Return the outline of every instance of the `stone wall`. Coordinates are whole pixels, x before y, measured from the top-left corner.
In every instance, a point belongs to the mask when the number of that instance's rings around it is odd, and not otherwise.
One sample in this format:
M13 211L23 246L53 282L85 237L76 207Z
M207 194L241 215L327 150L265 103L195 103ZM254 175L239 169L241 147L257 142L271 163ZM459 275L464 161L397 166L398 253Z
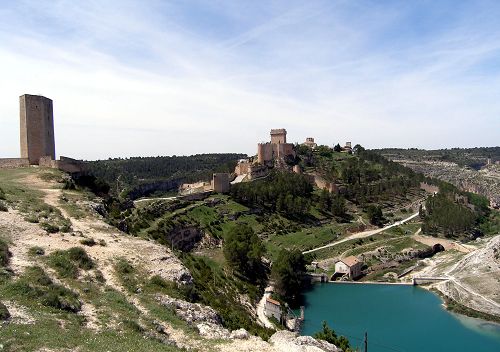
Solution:
M0 158L0 169L5 168L11 168L28 167L29 165L29 159L27 158Z

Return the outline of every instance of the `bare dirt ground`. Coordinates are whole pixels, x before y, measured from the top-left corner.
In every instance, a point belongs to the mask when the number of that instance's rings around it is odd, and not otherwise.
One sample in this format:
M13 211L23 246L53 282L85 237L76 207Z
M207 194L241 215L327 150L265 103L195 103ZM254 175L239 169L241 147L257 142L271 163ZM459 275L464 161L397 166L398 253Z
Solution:
M413 235L413 239L429 246L432 246L436 244L440 244L447 250L456 250L465 253L469 253L477 249L477 247L470 245L459 243L459 242L446 239L422 235L420 234L420 230L415 234Z
M500 316L500 292L499 288L500 278L500 234L480 244L479 248L468 253L454 249L440 253L434 257L423 261L428 265L414 275L419 276L435 276L448 277L449 280L432 285L432 286L459 303L473 309L495 315Z

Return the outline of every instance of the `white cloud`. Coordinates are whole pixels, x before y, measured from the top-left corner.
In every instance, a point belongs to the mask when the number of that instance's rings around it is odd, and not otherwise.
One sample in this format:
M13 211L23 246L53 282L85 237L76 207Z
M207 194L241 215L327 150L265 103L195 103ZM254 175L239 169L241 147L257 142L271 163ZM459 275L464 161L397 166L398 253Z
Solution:
M489 68L482 64L499 56L500 37L489 33L488 23L477 25L462 21L428 41L407 45L387 42L393 27L412 8L366 9L357 18L346 17L351 6L360 11L365 5L347 3L311 7L300 4L291 8L270 8L259 18L260 7L243 18L233 6L226 6L222 14L227 20L242 19L238 31L217 37L205 35L186 21L178 21L181 9L169 3L152 3L148 7L132 2L109 3L95 2L69 3L62 1L43 8L33 1L22 4L34 12L17 26L19 8L0 10L0 41L1 93L3 101L0 107L1 141L0 157L18 155L18 96L25 93L46 95L54 100L57 154L89 159L116 156L186 154L208 152L255 152L256 142L267 139L269 128L286 127L291 140L300 141L311 135L323 144L350 141L368 146L431 147L489 145L498 144L500 105L495 94L500 88L499 68ZM46 20L54 26L38 31L37 24Z

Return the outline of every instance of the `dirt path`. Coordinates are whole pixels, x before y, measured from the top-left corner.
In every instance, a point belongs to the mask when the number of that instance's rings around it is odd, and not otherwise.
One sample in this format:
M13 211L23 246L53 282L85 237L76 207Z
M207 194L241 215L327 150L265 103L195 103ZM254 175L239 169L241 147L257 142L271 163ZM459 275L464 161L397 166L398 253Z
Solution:
M442 238L420 235L420 229L417 233L412 236L413 239L419 242L427 245L432 246L436 244L441 244L447 250L455 249L456 250L465 253L469 253L477 249L475 247L468 245L462 244L458 242Z
M309 250L303 252L303 254L311 253L323 249L332 247L337 245L354 239L365 238L372 236L387 230L393 227L398 226L407 222L413 219L419 215L418 212L409 217L380 229L364 231L353 234L341 240L322 246Z

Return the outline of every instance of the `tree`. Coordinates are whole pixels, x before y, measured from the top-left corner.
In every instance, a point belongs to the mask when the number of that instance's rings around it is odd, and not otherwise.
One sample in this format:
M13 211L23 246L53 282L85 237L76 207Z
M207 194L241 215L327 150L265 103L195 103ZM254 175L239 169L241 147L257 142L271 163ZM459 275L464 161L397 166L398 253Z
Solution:
M314 338L323 340L333 344L337 347L341 349L346 352L352 351L348 339L343 336L338 337L333 329L332 330L324 320L322 323L322 330L318 332L313 335Z
M271 273L271 277L275 284L275 291L279 294L288 302L294 303L300 295L302 284L302 276L306 269L305 267L306 263L304 256L299 250L295 249L290 251L283 249L279 253L278 257L272 266Z
M260 238L256 235L251 227L245 224L239 224L231 229L227 234L225 238L223 250L224 256L228 263L239 272L245 275L252 280L256 278L258 273L260 273L261 262L261 258L265 251L265 249Z
M334 147L335 148L333 148L335 152L341 152L342 150L342 146L341 148L340 144L337 143Z
M367 214L369 218L370 223L375 224L373 225L381 226L383 223L383 215L381 207L374 205L369 205L367 209Z
M345 199L344 197L340 195L336 195L332 200L331 209L332 214L335 216L341 217L345 217L347 212L345 203Z

